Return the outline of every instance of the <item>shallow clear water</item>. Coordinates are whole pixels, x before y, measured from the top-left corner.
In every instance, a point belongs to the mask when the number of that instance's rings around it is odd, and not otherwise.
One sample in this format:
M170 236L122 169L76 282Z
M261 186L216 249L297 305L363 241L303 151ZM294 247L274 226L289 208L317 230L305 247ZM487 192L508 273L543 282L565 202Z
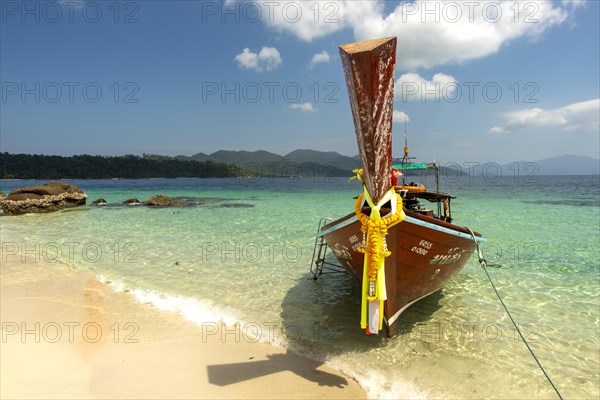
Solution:
M110 205L81 207L47 215L1 216L2 258L14 261L51 261L57 265L94 271L118 290L128 290L141 301L185 315L209 334L223 334L223 340L266 340L323 360L359 380L371 397L522 398L552 398L554 392L515 331L475 258L441 291L415 304L403 316L399 335L392 339L365 335L359 328L359 292L357 284L347 275L328 275L314 282L308 272L319 217L340 217L350 212L360 187L344 178L307 178L297 179L212 179L71 181L87 193L90 201L103 196ZM490 179L461 177L442 179L442 189L459 197L452 203L455 222L483 233L489 241L482 247L488 262L502 264L502 269L488 269L496 286L545 369L565 398L598 398L600 394L600 295L600 194L598 177L536 177ZM153 209L119 204L129 198L147 199L152 193L181 197L195 206ZM237 339L221 329L221 322L240 323L241 337ZM7 193L11 188L32 185L36 181L2 181L0 190Z

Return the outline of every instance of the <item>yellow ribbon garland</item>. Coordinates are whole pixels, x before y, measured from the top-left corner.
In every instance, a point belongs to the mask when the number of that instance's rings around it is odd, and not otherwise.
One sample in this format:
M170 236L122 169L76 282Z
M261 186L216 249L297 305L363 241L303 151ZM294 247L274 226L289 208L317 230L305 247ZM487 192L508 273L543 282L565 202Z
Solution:
M383 321L383 302L387 299L385 284L385 258L391 254L385 240L388 228L404 220L405 216L402 205L402 198L392 187L376 205L374 203L364 185L363 186L364 194L358 196L355 205L355 213L362 225L361 229L366 237L365 243L358 251L364 253L361 313L361 328L365 329L367 326L368 302L379 300L380 309L379 316L379 329L382 329ZM380 213L381 206L392 200L394 194L396 198L396 213L382 219ZM370 216L363 214L361 208L363 197L371 209Z
M348 183L356 179L360 180L361 181L364 179L362 178L363 170L361 169L355 169L351 172L354 172L356 175L349 178Z

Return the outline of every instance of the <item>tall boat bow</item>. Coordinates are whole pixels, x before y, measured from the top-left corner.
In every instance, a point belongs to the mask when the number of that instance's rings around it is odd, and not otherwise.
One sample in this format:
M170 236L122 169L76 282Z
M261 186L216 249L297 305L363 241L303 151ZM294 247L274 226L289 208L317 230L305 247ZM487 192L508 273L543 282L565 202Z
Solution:
M391 140L393 111L394 81L394 71L396 59L396 37L390 37L343 45L339 47L340 51L354 123L360 158L363 168L363 180L371 198L377 202L381 199L390 188L390 174L392 162L392 144Z

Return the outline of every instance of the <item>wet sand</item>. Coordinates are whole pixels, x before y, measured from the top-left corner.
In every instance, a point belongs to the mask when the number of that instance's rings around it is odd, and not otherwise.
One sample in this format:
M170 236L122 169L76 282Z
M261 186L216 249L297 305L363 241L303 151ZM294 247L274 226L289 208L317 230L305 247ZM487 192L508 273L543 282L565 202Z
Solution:
M227 328L212 324L202 327L187 321L180 315L158 310L149 305L137 302L127 293L114 291L109 285L99 282L92 273L70 271L50 264L11 262L0 264L2 340L0 344L0 397L37 399L64 398L150 398L154 399L165 398L366 398L366 394L354 380L320 363L265 343L252 343L232 327Z

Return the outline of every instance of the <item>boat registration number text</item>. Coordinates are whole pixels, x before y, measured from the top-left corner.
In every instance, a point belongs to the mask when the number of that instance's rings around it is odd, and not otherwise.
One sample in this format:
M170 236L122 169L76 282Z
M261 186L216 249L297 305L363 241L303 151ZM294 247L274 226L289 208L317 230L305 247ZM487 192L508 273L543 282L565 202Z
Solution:
M428 253L431 248L433 244L430 242L426 240L421 240L418 245L411 247L411 251L417 254L424 256Z

